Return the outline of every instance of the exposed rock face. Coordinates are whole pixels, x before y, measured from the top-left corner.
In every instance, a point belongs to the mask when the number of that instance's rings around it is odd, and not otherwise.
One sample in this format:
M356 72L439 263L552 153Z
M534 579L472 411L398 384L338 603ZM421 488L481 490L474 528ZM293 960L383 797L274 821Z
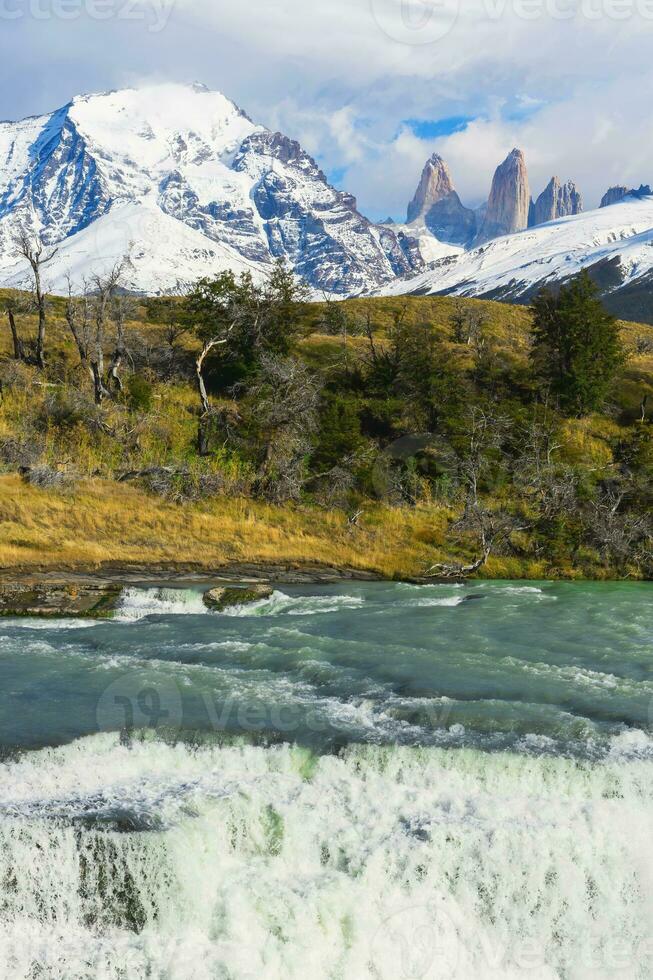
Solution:
M408 207L407 218L408 223L422 220L435 237L444 242L460 245L470 245L476 233L476 217L473 211L464 206L455 190L448 166L438 154L434 154L426 163L415 195Z
M409 254L390 227L380 227L376 235L370 222L358 212L356 199L352 195L333 189L314 160L303 150L299 143L281 134L257 131L243 141L232 163L232 170L247 176L253 183L250 195L256 208L258 224L263 223L267 246L272 255L287 257L295 273L313 285L319 285L334 292L351 292L354 281L358 289L365 288L371 280L406 275L413 267ZM413 256L419 267L419 252ZM343 280L348 282L343 290Z
M601 200L600 207L603 208L618 203L628 195L629 189L623 185L610 187Z
M203 601L207 608L219 611L230 607L243 605L269 598L274 591L270 586L256 584L246 588L228 587L220 587L211 589L204 593Z
M455 190L447 164L438 154L434 154L425 164L418 187L412 200L408 206L407 221L409 223L420 217L425 215L432 206L445 198Z
M650 186L642 184L638 189L628 188L624 185L619 185L610 187L602 199L600 205L601 208L609 206L620 202L626 197L631 196L636 198L640 198L650 196L652 192Z
M582 212L583 206L582 196L573 181L568 181L563 185L555 175L537 199L533 207L530 225L539 225L565 216L578 214Z
M0 616L76 617L101 618L110 617L118 606L122 591L122 586L114 583L53 581L47 583L36 579L15 583L0 583Z
M497 169L495 173L484 219L475 241L476 246L497 237L523 230L528 227L531 201L527 169L523 151L514 148L506 159Z

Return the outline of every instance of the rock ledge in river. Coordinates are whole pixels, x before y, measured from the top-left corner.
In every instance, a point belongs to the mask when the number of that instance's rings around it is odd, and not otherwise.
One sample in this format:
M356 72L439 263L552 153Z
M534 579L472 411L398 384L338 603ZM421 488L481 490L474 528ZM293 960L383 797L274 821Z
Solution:
M230 607L243 605L269 598L274 591L270 586L262 585L253 585L246 588L230 587L219 587L208 590L203 596L204 604L210 609L219 611Z
M122 592L122 585L107 582L87 583L77 583L62 581L51 582L33 581L18 583L0 583L0 616L80 617L97 618L106 618L111 616L118 605Z

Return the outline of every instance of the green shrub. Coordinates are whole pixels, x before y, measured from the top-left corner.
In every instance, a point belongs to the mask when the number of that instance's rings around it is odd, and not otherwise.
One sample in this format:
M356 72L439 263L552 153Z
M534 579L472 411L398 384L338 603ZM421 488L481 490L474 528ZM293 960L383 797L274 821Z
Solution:
M153 387L151 383L141 375L133 374L127 380L127 404L132 411L139 412L143 414L147 414L151 411L153 400Z

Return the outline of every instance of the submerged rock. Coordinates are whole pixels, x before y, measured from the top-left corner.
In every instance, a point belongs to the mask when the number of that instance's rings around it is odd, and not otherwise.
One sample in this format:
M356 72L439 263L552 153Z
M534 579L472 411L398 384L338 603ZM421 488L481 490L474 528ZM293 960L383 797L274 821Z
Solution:
M122 593L122 587L119 583L103 582L78 582L62 581L46 582L34 580L32 581L0 583L0 615L5 616L78 617L105 618L111 616L117 607Z
M272 587L265 585L253 585L245 588L233 587L219 587L208 590L203 596L204 603L209 609L220 610L231 607L243 605L269 598L273 592Z

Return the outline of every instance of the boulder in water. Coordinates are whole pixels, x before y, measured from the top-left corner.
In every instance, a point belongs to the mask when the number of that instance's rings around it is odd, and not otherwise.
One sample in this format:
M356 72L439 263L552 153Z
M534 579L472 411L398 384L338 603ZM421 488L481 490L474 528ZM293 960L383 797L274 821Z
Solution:
M268 585L257 584L245 588L239 587L219 587L208 590L203 596L204 604L210 609L219 611L230 607L243 605L269 598L274 590Z

